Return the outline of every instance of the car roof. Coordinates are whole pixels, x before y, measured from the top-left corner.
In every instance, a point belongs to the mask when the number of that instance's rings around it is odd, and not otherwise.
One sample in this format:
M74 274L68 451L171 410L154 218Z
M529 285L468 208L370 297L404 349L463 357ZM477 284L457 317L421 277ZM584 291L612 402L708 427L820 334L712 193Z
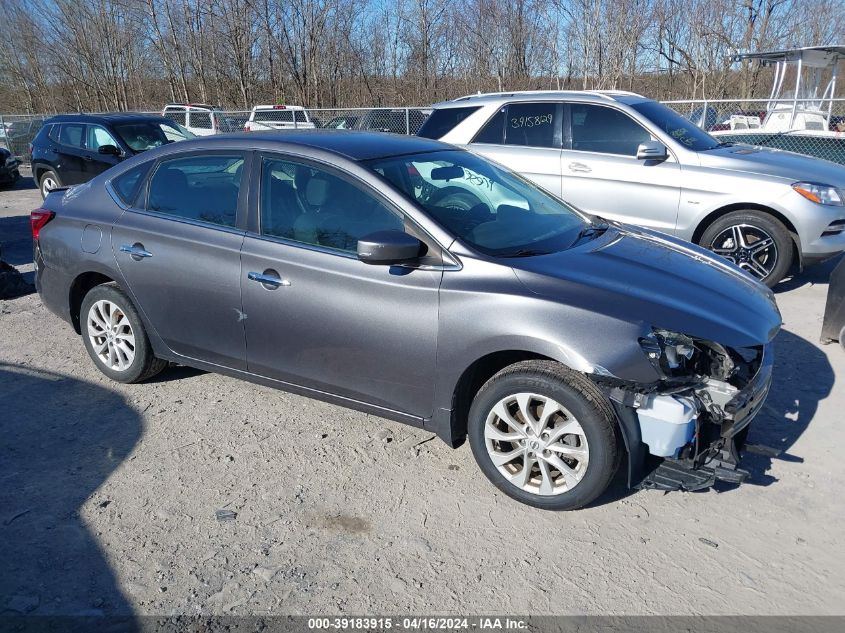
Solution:
M258 105L254 106L253 110L275 110L273 109L282 110L302 110L306 109L303 106L295 105L277 104L275 105Z
M587 102L604 103L611 101L620 101L631 102L632 99L636 100L645 99L642 95L632 92L611 90L599 91L590 90L582 91L572 90L568 91L516 91L478 94L474 95L469 95L452 100L439 103L432 106L436 109L459 107L470 105L484 105L494 103L505 103L521 99L529 99L533 101L558 101L562 99Z
M462 151L451 145L426 138L396 134L364 131L314 129L314 130L292 130L240 133L216 135L181 142L166 146L187 150L194 150L202 148L215 149L217 145L225 145L230 148L232 139L242 140L249 149L268 150L280 150L286 148L311 148L342 156L355 161L362 161L379 158L445 150Z
M176 108L174 107L187 108L205 109L212 110L222 110L221 106L217 105L204 104L200 103L169 103L164 106L164 108Z
M171 120L156 114L132 113L101 113L97 114L66 114L53 116L45 121L45 123L75 122L82 123L111 123L130 122L146 120L149 121L164 121L171 122Z

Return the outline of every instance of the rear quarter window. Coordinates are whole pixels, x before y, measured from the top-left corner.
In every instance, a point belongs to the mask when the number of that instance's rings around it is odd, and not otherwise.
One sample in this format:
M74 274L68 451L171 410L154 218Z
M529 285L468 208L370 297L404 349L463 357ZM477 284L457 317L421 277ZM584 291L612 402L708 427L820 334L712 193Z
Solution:
M480 106L467 107L449 108L434 110L431 114L425 121L417 134L422 137L434 139L439 139L451 131L460 123L473 113L480 109Z
M111 181L112 189L121 201L128 206L132 206L137 199L146 176L149 172L151 167L151 162L147 161L129 170L118 176Z

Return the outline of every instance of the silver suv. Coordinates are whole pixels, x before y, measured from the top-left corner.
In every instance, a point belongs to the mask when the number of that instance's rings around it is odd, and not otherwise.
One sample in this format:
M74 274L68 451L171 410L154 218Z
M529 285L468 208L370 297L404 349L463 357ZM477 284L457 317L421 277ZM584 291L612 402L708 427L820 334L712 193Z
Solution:
M593 214L666 232L709 248L772 287L793 269L826 259L845 251L845 168L830 162L773 149L719 142L673 110L653 100L629 92L556 91L500 93L472 96L438 104L418 135L466 146L520 173L566 201Z

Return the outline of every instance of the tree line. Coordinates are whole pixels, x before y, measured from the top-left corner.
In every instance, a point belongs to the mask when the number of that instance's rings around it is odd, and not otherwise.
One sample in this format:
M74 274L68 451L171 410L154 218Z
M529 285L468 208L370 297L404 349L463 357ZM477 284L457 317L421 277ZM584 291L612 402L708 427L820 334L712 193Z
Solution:
M423 105L475 92L527 89L630 89L655 98L744 98L767 93L770 75L755 64L729 65L729 57L733 52L834 43L845 31L845 9L841 0L1 0L0 13L0 113L159 109L165 101L206 102L243 110L257 103L291 103L314 107Z

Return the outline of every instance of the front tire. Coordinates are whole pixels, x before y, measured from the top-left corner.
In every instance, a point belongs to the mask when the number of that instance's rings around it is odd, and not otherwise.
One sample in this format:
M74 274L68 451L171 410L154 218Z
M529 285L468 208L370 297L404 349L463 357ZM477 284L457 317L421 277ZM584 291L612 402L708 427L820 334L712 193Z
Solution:
M134 383L146 380L160 373L167 365L166 361L156 358L145 332L140 317L126 294L114 284L103 284L91 289L83 300L80 312L80 324L85 347L98 369L112 380L123 383Z
M46 198L51 190L61 186L59 179L55 172L51 170L46 170L41 176L39 182L39 187L42 199Z
M468 434L473 454L483 473L505 494L525 504L548 510L573 510L590 503L605 491L619 466L621 455L613 409L602 393L587 378L552 361L525 361L513 365L499 372L480 389L471 406L468 422Z
M773 287L784 278L791 268L793 260L793 241L788 230L778 219L767 213L755 210L743 210L729 213L719 218L708 227L702 235L699 244L732 262L769 287Z

